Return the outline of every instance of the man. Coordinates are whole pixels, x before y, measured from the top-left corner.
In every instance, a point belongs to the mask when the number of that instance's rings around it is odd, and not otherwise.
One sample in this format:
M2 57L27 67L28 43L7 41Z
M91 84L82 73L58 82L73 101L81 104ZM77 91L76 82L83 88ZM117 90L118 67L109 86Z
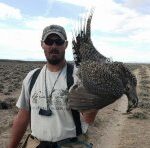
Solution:
M70 143L74 144L78 142L77 136L79 136L76 125L76 119L79 122L83 133L87 131L88 124L93 122L97 111L92 111L84 113L80 113L79 116L73 117L73 111L66 105L68 92L67 83L67 69L68 65L65 59L65 51L68 45L67 37L64 28L58 25L51 25L46 27L43 31L41 43L41 47L43 48L47 62L41 70L30 93L30 85L33 75L37 69L30 71L26 77L23 82L22 89L19 99L16 105L20 109L13 123L12 132L12 136L10 141L9 148L16 148L23 136L29 123L31 123L31 130L32 132L30 137L34 140L39 142L35 147L43 148L54 147L63 147L62 145L66 143Z

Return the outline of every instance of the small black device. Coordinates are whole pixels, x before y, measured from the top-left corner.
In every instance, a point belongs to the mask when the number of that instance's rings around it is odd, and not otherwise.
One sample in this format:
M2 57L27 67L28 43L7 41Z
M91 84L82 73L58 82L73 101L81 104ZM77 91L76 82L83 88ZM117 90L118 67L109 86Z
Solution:
M52 112L49 108L48 110L40 109L39 111L39 115L46 116L51 116L52 114Z

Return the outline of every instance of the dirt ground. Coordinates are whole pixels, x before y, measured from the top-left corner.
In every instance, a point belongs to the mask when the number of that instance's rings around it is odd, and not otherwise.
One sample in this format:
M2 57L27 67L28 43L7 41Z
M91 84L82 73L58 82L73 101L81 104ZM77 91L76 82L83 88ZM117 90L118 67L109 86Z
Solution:
M129 114L126 113L127 106L128 100L124 94L119 100L112 104L100 110L97 115L95 122L90 126L87 135L89 142L93 142L94 148L150 148L150 64L129 64L131 69L136 76L138 80L137 90L139 99L139 106ZM17 112L17 108L14 106L17 100L19 95L22 81L25 76L29 70L33 69L36 67L41 67L44 63L34 63L28 62L30 63L18 62L8 62L2 61L0 64L0 74L1 72L0 79L0 148L6 148L9 140L10 135L10 131L12 124L13 118Z

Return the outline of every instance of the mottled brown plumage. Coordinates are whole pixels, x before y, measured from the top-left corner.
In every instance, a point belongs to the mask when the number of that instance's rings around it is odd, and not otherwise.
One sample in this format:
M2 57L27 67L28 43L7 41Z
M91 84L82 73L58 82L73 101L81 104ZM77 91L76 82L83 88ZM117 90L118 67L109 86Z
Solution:
M123 63L119 62L107 62L110 60L104 56L97 51L93 44L91 40L91 22L93 14L92 10L87 20L87 24L84 25L75 37L72 42L73 46L73 51L75 64L77 68L76 73L75 71L76 78L74 86L71 89L69 95L68 103L71 108L79 110L98 109L100 109L112 103L118 99L124 94L126 94L128 98L129 101L128 106L128 111L137 106L138 100L138 98L136 92L136 87L137 83L135 77Z

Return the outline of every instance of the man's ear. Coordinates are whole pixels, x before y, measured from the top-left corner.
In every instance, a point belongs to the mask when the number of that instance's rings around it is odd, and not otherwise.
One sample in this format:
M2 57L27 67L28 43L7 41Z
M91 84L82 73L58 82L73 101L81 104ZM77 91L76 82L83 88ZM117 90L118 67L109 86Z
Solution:
M67 49L68 43L68 41L65 42L65 46Z
M43 49L43 41L41 41L41 46Z

